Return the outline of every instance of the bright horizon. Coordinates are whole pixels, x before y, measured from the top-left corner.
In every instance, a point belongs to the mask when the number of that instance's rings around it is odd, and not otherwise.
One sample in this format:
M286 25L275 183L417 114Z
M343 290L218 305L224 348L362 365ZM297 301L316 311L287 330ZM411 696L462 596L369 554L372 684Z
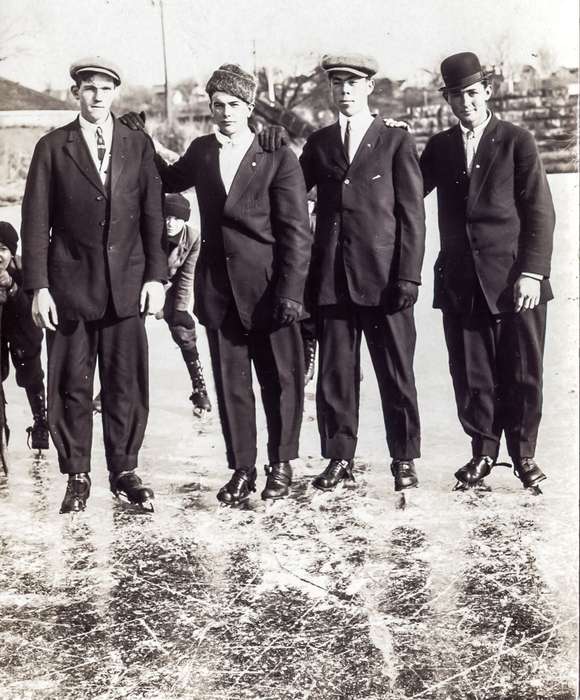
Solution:
M409 78L424 70L437 68L442 57L463 50L475 50L483 63L495 63L502 54L514 63L540 64L538 54L546 50L552 54L554 66L576 67L578 60L578 7L575 0L536 1L508 0L492 3L466 3L455 0L410 1L389 5L378 0L295 0L293 8L281 0L252 0L236 6L226 0L164 0L169 81L173 83L191 77L202 83L221 62L237 62L248 69L268 65L290 75L311 70L318 62L321 54L343 50L374 54L380 65L378 77ZM86 0L81 7L76 0L3 0L0 14L4 34L0 39L1 54L9 57L0 63L0 75L36 89L65 88L69 86L68 65L79 57L96 53L110 57L122 67L127 84L156 85L164 82L159 8L149 0Z

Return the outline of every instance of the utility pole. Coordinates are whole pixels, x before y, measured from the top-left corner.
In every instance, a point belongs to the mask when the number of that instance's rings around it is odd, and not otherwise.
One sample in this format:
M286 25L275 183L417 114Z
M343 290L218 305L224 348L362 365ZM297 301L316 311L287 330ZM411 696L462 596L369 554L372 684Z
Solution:
M167 63L166 42L164 15L163 0L158 0L160 12L163 60L164 74L164 82L165 114L167 123L171 123L172 119L172 114L169 84L168 79ZM155 0L151 0L151 4L155 6Z

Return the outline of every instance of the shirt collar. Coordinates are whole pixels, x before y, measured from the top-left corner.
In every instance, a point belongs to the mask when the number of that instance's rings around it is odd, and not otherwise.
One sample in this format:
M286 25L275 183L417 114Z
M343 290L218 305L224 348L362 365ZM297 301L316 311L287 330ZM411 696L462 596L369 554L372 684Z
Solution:
M482 133L489 123L492 115L490 111L488 111L486 120L484 122L473 129L466 128L461 122L459 122L462 134L465 138L468 132L473 132L475 136L479 136Z
M214 125L214 133L220 146L230 145L236 147L240 147L245 146L247 149L254 139L254 133L248 128L240 133L233 136L233 138L226 135L219 131L218 127Z
M97 124L87 121L79 112L79 123L82 130L95 134L97 127L101 127L103 134L108 134L112 132L113 125L113 121L110 112L106 119L103 123Z
M339 123L342 129L346 129L346 125L350 120L351 127L358 128L356 127L368 126L374 119L368 107L367 107L351 117L348 117L339 112Z

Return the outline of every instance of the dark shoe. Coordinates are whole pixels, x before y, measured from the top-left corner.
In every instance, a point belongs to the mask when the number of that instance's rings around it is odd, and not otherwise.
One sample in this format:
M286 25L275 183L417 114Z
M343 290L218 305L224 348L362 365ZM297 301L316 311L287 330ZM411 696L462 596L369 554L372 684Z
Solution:
M305 369L304 384L307 385L313 378L315 371L316 345L316 339L308 339L304 340L304 347Z
M289 493L289 488L292 481L292 467L288 461L283 461L270 464L265 466L265 471L267 478L266 485L261 494L262 500L275 500L287 497Z
M527 457L514 463L514 473L522 482L524 488L531 488L536 487L539 483L547 478L533 458Z
M257 473L255 467L250 468L239 468L234 471L231 478L228 483L221 488L216 496L218 500L226 505L233 506L241 504L249 499L251 493L256 491L255 485Z
M325 470L313 480L312 485L319 490L328 491L333 490L342 481L355 481L353 474L353 460L349 460L331 459Z
M483 479L490 474L495 463L494 459L488 456L482 456L478 457L473 457L470 461L455 472L455 478L460 482L458 491L462 485L470 488L477 487L481 487L483 485Z
M26 431L28 434L27 442L29 447L34 450L45 450L49 449L49 433L46 412L46 405L45 390L43 384L35 387L27 388L26 391L33 418L33 425L28 427Z
M90 494L91 482L89 473L69 474L65 495L61 505L60 512L62 514L84 511Z
M109 472L110 490L118 499L122 496L130 503L140 506L145 511L153 512L153 507L154 491L149 487L144 485L138 475L132 470L115 473Z
M413 488L418 486L418 478L415 470L415 466L413 460L393 460L391 464L391 471L394 478L394 488L396 492L409 488Z

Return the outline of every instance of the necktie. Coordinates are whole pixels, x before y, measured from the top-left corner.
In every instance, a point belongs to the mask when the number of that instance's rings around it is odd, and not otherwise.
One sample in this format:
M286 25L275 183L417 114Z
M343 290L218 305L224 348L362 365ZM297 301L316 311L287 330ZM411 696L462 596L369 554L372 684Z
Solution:
M105 142L103 136L101 127L97 127L96 130L97 152L99 163L99 172L103 171L102 170L104 157L105 157L106 149Z
M344 139L344 147L349 163L352 161L351 146L351 124L350 120L347 120Z
M475 135L474 131L469 130L466 134L466 159L467 171L469 175L471 174L472 166L475 154Z

